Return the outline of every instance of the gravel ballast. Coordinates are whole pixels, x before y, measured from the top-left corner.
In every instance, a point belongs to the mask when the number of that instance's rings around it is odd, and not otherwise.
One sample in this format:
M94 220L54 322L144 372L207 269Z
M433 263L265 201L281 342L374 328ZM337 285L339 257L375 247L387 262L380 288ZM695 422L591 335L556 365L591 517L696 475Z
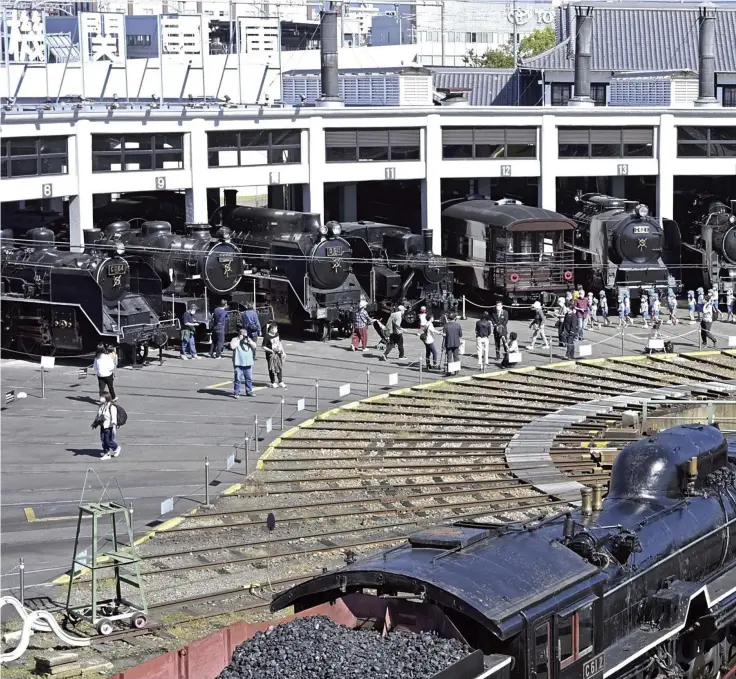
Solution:
M237 647L234 651L230 665L218 675L218 679L361 679L427 679L461 659L472 651L458 640L441 638L434 634L393 631L384 638L379 631L367 630L353 630L337 624L325 616L314 616L294 620L257 634Z

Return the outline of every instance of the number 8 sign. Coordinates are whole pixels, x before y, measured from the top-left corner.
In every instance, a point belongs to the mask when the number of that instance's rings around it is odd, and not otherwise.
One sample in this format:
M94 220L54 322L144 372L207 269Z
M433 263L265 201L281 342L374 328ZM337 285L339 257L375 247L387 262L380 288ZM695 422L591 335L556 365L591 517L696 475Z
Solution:
M52 185L51 183L44 183L46 184L42 184L42 197L45 198L50 198L53 196Z
M166 177L162 176L157 176L155 179L155 186L156 190L165 190L166 188Z

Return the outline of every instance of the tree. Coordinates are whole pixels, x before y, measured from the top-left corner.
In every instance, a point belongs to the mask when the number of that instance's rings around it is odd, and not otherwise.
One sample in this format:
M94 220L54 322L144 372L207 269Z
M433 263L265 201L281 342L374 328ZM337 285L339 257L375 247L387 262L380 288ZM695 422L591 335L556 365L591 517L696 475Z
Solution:
M498 49L488 50L482 55L476 54L474 50L470 50L467 55L463 57L463 62L469 66L479 68L514 68L513 43L510 39L505 45ZM520 58L528 58L549 50L556 45L556 36L553 27L547 27L543 29L537 29L523 38L519 44L518 54Z

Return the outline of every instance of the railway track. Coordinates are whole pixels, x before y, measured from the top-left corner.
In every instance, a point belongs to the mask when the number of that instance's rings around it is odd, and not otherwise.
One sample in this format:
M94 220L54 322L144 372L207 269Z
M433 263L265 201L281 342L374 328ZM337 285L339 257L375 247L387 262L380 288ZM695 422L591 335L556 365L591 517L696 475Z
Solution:
M264 456L257 471L235 493L220 498L216 506L185 517L178 526L158 534L139 548L143 560L142 573L153 617L178 608L195 618L219 615L212 609L263 613L272 593L373 551L395 545L423 526L463 518L523 521L566 509L571 499L542 490L562 477L583 484L606 483L615 453L638 433L621 427L624 412L642 410L635 394L687 385L687 397L724 396L708 383L736 380L736 357L723 353L664 359L660 357L585 361L481 375L402 390L354 404L326 414L282 437ZM538 425L566 409L594 403L610 403L605 412L593 412L555 431ZM508 452L520 440L546 451L549 472L535 460L513 463ZM270 513L275 516L275 529L268 530ZM666 402L656 408L668 411Z

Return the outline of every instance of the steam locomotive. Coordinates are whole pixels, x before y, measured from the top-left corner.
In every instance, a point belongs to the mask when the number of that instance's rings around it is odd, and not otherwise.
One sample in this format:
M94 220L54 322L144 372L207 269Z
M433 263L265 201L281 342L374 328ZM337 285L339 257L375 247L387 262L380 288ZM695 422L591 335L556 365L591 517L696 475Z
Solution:
M323 340L330 337L333 327L347 334L352 320L352 312L366 296L350 266L353 253L350 244L342 237L340 224L322 225L319 215L262 208L230 205L218 208L211 221L212 228L220 229L224 227L232 231L232 242L239 247L247 264L253 271L245 280L245 285L255 286L259 306L265 304L271 307L274 319L280 324L293 324L314 330Z
M208 324L211 310L223 299L230 296L242 279L242 260L239 250L229 239L229 234L226 230L217 238L211 237L209 225L191 225L187 236L172 234L171 224L163 221L148 221L143 223L140 229L132 229L128 221L116 221L104 228L104 237L107 242L124 244L127 261L147 264L160 279L163 292L163 300L158 294L162 317L171 320L179 319L191 304L198 306L193 318L199 322L195 337L198 342L208 342ZM226 333L236 333L239 314L235 309L229 312ZM177 329L172 325L171 338L176 339Z
M654 289L660 293L666 293L669 288L675 289L680 286L665 264L665 259L672 260L669 254L678 251L680 246L679 228L673 220L663 220L663 226L649 214L647 206L623 199L595 193L577 195L579 211L572 217L577 224L574 241L568 245L574 249L576 257L576 282L583 284L586 290L606 290L617 297L626 291L632 299L639 297L642 289Z
M716 288L722 293L730 289L736 291L736 200L731 201L730 207L712 195L695 197L688 224L692 237L692 244L686 243L685 251L690 255L688 259L693 266L687 267L688 285L692 288L702 286L708 289Z
M465 521L412 534L407 543L376 556L317 577L276 596L270 605L273 612L293 605L296 613L328 601L347 606L360 621L372 620L386 631L396 625L460 638L475 649L482 663L475 671L451 676L508 679L651 679L655 677L689 679L731 678L736 661L736 457L732 457L723 434L713 426L682 425L625 446L614 462L607 499L585 490L581 509L535 521L511 523Z
M79 355L92 353L100 342L119 345L127 358L145 357L149 346L160 346L167 341L157 309L148 302L150 298L161 300L161 283L155 273L143 263L129 264L122 256L125 247L121 243L115 248L105 248L99 243L91 243L83 253L74 253L56 248L54 233L48 229L41 227L27 231L22 241L15 241L11 230L2 230L2 348L28 356L53 355ZM88 233L93 239L100 235L98 231Z
M403 303L406 308L404 319L410 325L415 323L419 307L425 305L438 319L448 312L457 308L457 301L453 295L454 280L445 259L432 254L432 231L425 230L422 235L413 234L409 228L370 221L354 222L341 222L342 234L352 247L354 260L353 269L363 288L369 291L369 298L388 312L393 304Z

